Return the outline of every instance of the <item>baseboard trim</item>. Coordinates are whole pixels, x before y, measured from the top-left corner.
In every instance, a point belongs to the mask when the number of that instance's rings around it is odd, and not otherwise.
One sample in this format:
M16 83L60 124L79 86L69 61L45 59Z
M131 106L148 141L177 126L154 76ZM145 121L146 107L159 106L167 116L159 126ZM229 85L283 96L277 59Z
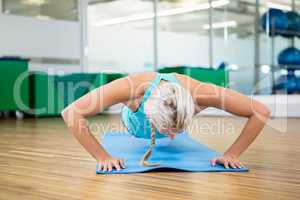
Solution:
M274 117L300 117L300 95L254 95L249 98L254 99L259 101L263 103L268 106L268 107L271 111L271 116ZM215 108L207 108L199 113L198 115L211 116L233 116L229 113ZM121 109L124 104L117 104L115 105L110 107L105 113L113 114L117 114L120 113Z

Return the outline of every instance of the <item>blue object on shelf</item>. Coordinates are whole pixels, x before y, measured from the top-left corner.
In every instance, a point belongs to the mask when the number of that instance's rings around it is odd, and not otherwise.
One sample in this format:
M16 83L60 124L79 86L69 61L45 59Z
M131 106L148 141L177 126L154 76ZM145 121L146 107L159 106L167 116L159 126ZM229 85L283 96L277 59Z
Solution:
M297 78L296 81L297 85L296 83L297 87L297 92L300 93L300 78Z
M286 90L287 94L292 94L296 92L299 88L298 89L298 84L299 84L297 79L294 73L294 70L288 70L288 74L287 75L283 75L278 78L275 83L274 89L277 90Z
M289 68L300 69L300 50L296 48L292 47L288 47L290 48L285 49L282 51L280 53L278 57L278 64L283 65L291 65L291 67Z
M266 32L267 28L268 27L269 27L270 33L270 35L273 35L272 32L276 35L281 32L286 30L288 27L288 19L283 11L279 9L277 9L271 8L273 9L269 9L265 14L264 13L261 19L261 25L262 27Z
M288 20L288 26L286 30L279 35L281 35L285 37L293 37L299 35L300 35L300 16L297 12L293 11L289 11L285 13L285 14Z
M218 66L218 70L219 69L225 70L228 65L228 63L227 62L223 62Z

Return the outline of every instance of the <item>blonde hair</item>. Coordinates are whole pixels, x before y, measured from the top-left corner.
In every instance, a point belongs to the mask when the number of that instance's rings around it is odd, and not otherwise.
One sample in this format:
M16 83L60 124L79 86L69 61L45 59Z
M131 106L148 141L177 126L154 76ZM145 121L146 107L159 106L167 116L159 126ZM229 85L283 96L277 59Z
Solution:
M152 94L146 102L145 105L149 119L149 120L157 129L161 130L165 130L171 128L176 134L186 128L189 122L191 121L194 114L195 108L194 102L192 97L188 91L177 83L168 82L158 86L155 90L155 94ZM155 145L155 130L153 127L151 135L151 146L142 158L141 163L146 166L155 166L159 165L158 163L150 164L147 160L150 156L152 152L152 149Z

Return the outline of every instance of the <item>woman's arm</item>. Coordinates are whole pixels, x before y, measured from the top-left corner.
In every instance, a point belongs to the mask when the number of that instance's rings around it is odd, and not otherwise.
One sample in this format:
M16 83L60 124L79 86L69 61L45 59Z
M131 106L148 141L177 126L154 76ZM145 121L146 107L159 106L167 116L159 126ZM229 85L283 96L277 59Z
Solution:
M247 117L248 120L241 133L234 143L228 148L222 157L213 159L212 164L220 163L227 167L232 167L234 168L243 166L237 158L239 157L242 152L244 152L260 133L270 115L270 110L263 104L257 101L230 89L223 88L212 84L208 84L197 81L192 79L188 79L190 86L193 97L199 106L211 107L215 107L226 111L238 116Z
M94 115L100 112L106 108L110 106L121 102L125 102L132 98L138 95L135 88L137 88L137 84L141 82L139 76L132 76L130 77L122 78L105 85L93 90L87 94L75 101L62 111L62 116L69 129L72 134L85 149L88 153L96 159L100 165L99 167L105 171L110 170L114 167L119 170L120 168L124 166L123 160L117 159L112 158L98 142L89 129L88 124L86 117Z

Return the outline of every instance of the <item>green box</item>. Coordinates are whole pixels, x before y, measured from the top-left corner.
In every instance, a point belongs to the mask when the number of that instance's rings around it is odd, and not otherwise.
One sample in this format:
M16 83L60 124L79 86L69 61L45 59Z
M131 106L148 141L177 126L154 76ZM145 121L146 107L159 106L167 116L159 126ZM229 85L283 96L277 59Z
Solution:
M186 75L190 76L190 77L200 81L211 83L224 87L228 87L228 71L221 69L216 69L218 70L213 69L203 68L188 68L186 72Z
M28 60L16 59L0 59L0 72L1 76L0 83L0 89L1 93L0 98L0 111L8 111L19 110L23 111L28 109L29 103L28 68Z
M158 72L163 73L171 73L173 72L181 74L186 74L186 68L188 68L183 66L180 66L176 67L164 67L158 70Z
M59 79L57 76L53 75L48 75L47 73L43 72L31 72L30 75L30 107L31 109L30 114L32 114L36 116L58 116L64 107L64 91L61 91L56 88L58 87L56 84Z
M91 90L95 88L94 81L97 75L96 74L80 73L73 73L75 74L71 74L63 76L57 76L57 78L55 84L55 90L60 93L63 97L64 101L64 107L68 106L70 104L87 93Z
M201 81L215 84L223 87L227 87L228 85L229 78L229 74L227 70L221 69L212 69L206 68L196 67L178 66L180 67L165 67L159 70L160 73L168 73L175 72L181 74L187 75L194 79Z
M94 87L96 88L104 85L108 82L107 79L107 75L103 73L98 73L100 74L96 74L96 76L93 82Z
M31 72L30 77L30 95L31 97L30 102L31 114L38 116L58 116L64 108L70 104L90 91L107 83L107 78L106 74L100 73L77 73L59 76L60 75L49 75L44 72Z
M107 83L108 83L117 79L122 78L127 76L129 74L121 73L105 73L106 75L106 79Z

